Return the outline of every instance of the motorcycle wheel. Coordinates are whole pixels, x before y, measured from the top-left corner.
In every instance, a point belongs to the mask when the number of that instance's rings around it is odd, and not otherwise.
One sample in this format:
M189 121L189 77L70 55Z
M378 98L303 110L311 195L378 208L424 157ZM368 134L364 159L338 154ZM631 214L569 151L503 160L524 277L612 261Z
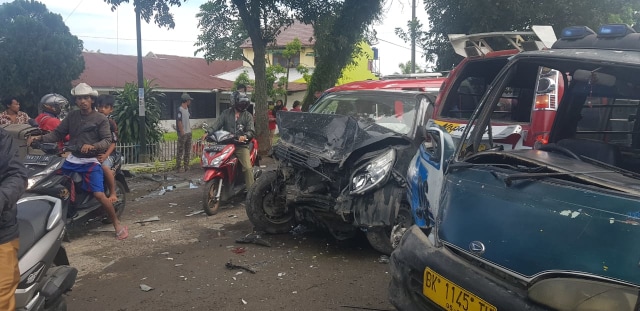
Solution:
M124 185L119 181L116 180L115 183L116 193L118 200L115 202L113 204L115 210L116 216L117 216L119 220L120 218L123 213L125 209L126 203L126 193ZM112 223L110 219L109 218L105 216L105 217L102 221L102 223L106 224L110 224ZM111 194L107 191L106 193L107 197Z
M219 178L215 178L210 180L206 183L204 188L202 201L203 203L203 209L206 214L210 216L217 214L219 210L220 205L220 201L216 199L217 193L219 187L219 183L223 181Z
M278 189L277 171L268 171L258 178L249 190L247 194L246 212L249 219L257 231L263 231L273 234L277 234L289 232L296 223L294 209L287 209L286 200L281 192L284 189Z
M392 245L391 236L391 231L394 227L379 227L367 229L366 236L371 246L378 251L389 256L394 249ZM407 204L403 203L400 207L394 226L397 225L406 230L413 224L413 219L410 208Z

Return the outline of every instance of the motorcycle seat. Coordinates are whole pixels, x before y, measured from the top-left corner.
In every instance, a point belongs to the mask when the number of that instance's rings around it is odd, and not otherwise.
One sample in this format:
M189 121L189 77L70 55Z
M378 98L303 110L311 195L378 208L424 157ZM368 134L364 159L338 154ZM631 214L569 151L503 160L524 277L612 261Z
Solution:
M18 254L19 259L41 238L45 235L47 231L46 229L49 216L53 208L50 202L41 200L31 200L27 201L19 202L17 209L17 220L18 220L20 244Z

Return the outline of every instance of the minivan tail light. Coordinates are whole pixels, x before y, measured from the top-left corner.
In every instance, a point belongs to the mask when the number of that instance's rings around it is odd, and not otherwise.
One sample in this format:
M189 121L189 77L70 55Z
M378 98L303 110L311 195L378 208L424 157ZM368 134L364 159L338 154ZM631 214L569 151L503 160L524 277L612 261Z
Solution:
M535 100L534 110L557 110L557 98L555 94L551 93L546 93L548 94L541 94L536 96L536 102Z

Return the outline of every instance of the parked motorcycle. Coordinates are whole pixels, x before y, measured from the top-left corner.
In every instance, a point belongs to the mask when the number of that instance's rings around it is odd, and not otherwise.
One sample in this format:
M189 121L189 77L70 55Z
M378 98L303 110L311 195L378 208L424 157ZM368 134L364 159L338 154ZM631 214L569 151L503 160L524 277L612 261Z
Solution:
M221 202L225 201L232 197L245 191L245 181L242 172L242 167L234 153L238 145L245 144L238 141L235 135L229 132L220 130L207 135L206 139L210 144L203 149L201 160L201 165L204 170L204 174L203 181L206 182L203 193L203 209L207 215L214 215L218 212ZM249 141L250 158L253 167L259 166L258 145L258 141L254 138ZM254 178L259 175L260 171L254 169Z
M38 154L28 153L25 158L24 163L28 170L28 183L27 190L32 192L41 193L50 193L53 185L65 185L65 190L60 191L67 191L70 196L69 206L66 217L68 223L83 221L99 217L102 218L103 223L109 223L110 221L100 203L95 198L92 193L83 190L81 186L82 178L81 174L73 174L70 178L57 172L62 166L65 158L61 156L62 152L57 143L33 143L34 148L41 151L45 154ZM112 170L115 170L115 187L118 200L114 204L116 214L119 218L124 211L126 204L126 193L130 191L124 175L121 169L122 161L122 157L116 156ZM78 148L75 146L66 146L64 151L73 151ZM106 195L109 196L108 189L105 184Z
M66 251L62 245L62 241L65 234L66 209L69 198L69 194L63 184L51 184L47 192L57 195L47 195L28 193L17 202L17 218L19 227L20 243L18 255L19 259L20 281L15 293L16 305L16 310L21 311L55 310L62 311L67 310L66 298L63 294L71 290L75 282L78 270L70 266Z

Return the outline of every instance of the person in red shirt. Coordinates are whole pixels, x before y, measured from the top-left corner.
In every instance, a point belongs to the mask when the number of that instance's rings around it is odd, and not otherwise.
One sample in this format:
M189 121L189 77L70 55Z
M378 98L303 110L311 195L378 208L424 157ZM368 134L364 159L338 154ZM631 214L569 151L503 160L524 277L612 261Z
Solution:
M62 111L62 109L68 105L68 102L66 98L59 94L52 93L43 96L40 101L39 105L39 109L40 113L35 119L37 123L39 128L47 132L53 131L61 122L59 116Z
M276 112L280 110L285 111L287 111L287 108L283 105L283 101L279 99L278 99L273 109L268 111L268 115L270 136L271 141L273 144L273 140L277 126L276 121Z
M36 124L31 126L35 126L47 133L52 132L61 122L60 118L59 118L62 111L68 104L68 100L60 94L53 93L47 94L42 97L39 104L39 108L40 114L34 119ZM63 149L63 143L69 140L69 134L64 139L64 141L59 141L59 147Z
M293 102L293 105L291 111L294 112L301 112L301 102L297 100Z

